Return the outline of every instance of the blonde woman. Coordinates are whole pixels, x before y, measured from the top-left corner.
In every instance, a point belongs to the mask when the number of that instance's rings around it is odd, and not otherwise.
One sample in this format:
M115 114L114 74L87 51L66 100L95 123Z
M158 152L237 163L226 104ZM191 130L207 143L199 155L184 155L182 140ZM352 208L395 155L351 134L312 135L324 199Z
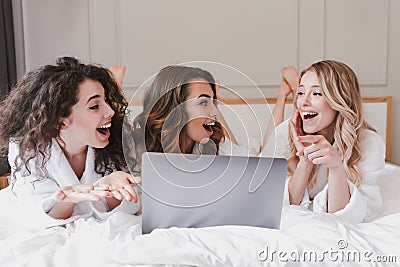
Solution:
M367 219L374 211L378 210L382 200L376 181L379 174L384 167L385 161L385 145L383 140L368 123L364 121L362 109L362 100L358 80L352 69L343 63L331 60L327 60L315 63L301 73L299 86L294 101L296 111L292 119L280 125L276 131L277 148L275 152L272 144L267 145L268 150L263 154L288 157L288 169L287 194L285 198L285 202L292 205L301 205L318 212L334 213L352 222L361 222ZM288 142L282 142L282 130L289 135Z

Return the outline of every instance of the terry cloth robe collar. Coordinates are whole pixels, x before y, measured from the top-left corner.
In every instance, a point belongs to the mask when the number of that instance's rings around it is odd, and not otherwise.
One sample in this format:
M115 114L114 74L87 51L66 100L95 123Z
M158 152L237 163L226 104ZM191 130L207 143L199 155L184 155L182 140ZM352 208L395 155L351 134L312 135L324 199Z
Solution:
M95 153L94 148L88 145L87 152L85 163L85 169L82 175L81 179L78 178L68 161L60 146L57 141L53 138L51 149L51 155L49 159L48 165L48 171L55 174L54 176L58 177L57 182L61 188L73 184L78 184L82 183L87 184L92 184L96 182L101 176L101 175L94 172L94 167Z

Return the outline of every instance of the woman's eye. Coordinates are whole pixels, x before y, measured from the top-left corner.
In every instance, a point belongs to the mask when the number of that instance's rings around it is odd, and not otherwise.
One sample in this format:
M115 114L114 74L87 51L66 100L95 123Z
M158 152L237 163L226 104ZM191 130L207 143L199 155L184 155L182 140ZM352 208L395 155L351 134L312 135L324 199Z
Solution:
M97 104L88 108L92 109L90 110L94 110L99 108L99 105Z
M298 95L304 95L304 92L299 91L297 94Z
M200 102L200 105L205 106L209 105L208 104L208 100L204 100Z
M313 95L316 96L322 96L322 93L318 92L314 92Z

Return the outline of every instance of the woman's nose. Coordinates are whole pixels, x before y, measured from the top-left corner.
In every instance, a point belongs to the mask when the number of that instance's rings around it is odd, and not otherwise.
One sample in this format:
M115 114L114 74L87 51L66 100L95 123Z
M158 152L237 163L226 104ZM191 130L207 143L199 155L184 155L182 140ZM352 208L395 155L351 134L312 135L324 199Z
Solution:
M216 119L218 114L219 114L219 111L217 107L213 102L211 106L210 115L208 115L212 118Z
M310 94L306 93L301 99L300 106L309 106L310 104Z
M113 117L115 113L115 112L108 103L107 105L107 109L104 116L106 118Z

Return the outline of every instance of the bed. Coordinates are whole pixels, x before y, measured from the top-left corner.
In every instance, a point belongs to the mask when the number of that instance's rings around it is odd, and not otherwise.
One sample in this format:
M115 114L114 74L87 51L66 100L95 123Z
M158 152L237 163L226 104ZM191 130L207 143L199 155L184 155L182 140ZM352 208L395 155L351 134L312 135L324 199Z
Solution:
M313 213L297 206L290 206L283 209L280 230L240 226L223 226L198 229L171 228L154 230L151 234L141 235L141 217L122 213L116 213L105 221L101 222L91 219L80 219L63 227L40 229L29 226L35 223L28 214L18 223L10 223L6 220L7 208L3 206L3 210L0 214L0 258L1 266L67 266L177 266L308 266L312 265L333 266L398 266L400 261L400 193L400 166L388 162L379 179L384 202L383 208L375 213L368 223L351 224L332 214ZM382 101L378 108L386 111L386 118L391 116L390 101ZM390 125L385 124L383 131L386 142L391 142ZM225 118L233 134L238 133L235 127L240 127L229 123L233 120L227 115ZM234 137L240 142L244 140L242 135L238 134Z

